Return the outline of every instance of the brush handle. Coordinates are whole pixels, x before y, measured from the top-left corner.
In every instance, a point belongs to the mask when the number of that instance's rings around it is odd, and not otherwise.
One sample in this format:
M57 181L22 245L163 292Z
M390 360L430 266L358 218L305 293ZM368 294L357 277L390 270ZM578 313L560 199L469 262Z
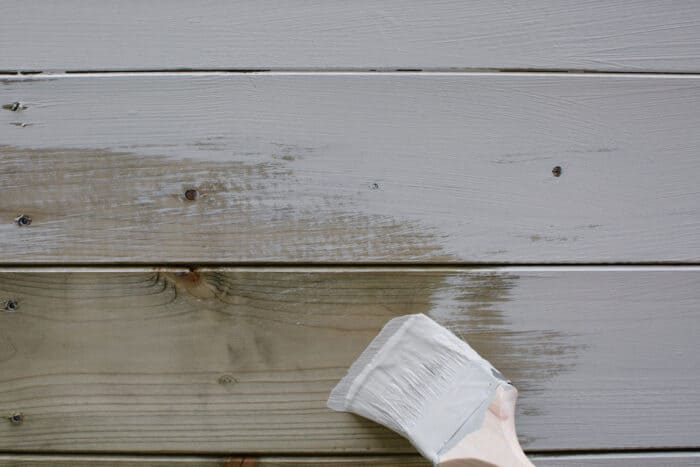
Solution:
M515 409L518 391L512 386L504 385L498 388L494 399L485 414L483 423L481 428L467 435L451 449L440 457L439 467L534 467L522 450L518 440L515 428Z

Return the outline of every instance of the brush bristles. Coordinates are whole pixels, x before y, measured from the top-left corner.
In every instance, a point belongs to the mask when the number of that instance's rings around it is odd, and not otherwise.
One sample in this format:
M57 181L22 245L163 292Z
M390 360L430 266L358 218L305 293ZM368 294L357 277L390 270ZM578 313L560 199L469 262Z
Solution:
M403 326L412 319L416 315L409 315L390 320L355 361L348 370L346 375L334 388L328 398L327 405L330 409L338 411L352 411L351 406L353 396L355 392L352 387L359 387L364 375L379 352L388 341L400 331ZM389 426L396 431L400 431L400 426Z
M391 320L350 368L347 374L332 391L328 400L328 408L340 411L351 411L384 425L408 438L425 456L435 461L437 454L489 401L497 386L506 383L493 372L493 367L462 340L423 314L405 316Z

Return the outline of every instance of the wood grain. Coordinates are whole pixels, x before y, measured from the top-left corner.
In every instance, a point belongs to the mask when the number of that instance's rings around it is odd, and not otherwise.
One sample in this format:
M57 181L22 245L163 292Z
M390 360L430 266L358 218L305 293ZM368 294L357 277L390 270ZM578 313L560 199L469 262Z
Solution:
M0 262L42 263L337 262L475 262L498 263L639 262L700 262L700 196L696 176L700 171L700 76L673 76L462 73L374 74L352 73L276 73L272 74L132 74L2 79L0 102L19 102L26 110L0 110L0 184L4 189L0 213ZM16 220L22 213L32 218L31 226L18 226ZM196 200L187 200L184 193L192 188L200 191ZM552 175L553 167L563 168L559 177Z
M0 312L0 414L22 413L23 424L0 419L0 451L55 451L231 453L413 453L407 443L385 429L350 414L335 413L325 408L326 395L387 319L406 313L426 313L464 337L520 388L518 431L527 450L605 449L700 446L700 394L697 390L700 267L536 268L516 267L495 269L391 268L276 268L176 270L130 269L6 269L0 272L0 301L15 300L15 310Z
M185 467L253 467L304 466L325 467L368 466L382 467L411 466L428 467L430 463L417 456L307 457L248 457L244 458L208 456L204 457L186 456L113 456L99 455L95 456L47 455L18 455L0 455L0 467L42 467L48 465L60 467L73 466L123 467L127 466L152 467L180 466ZM693 452L670 453L620 454L537 456L530 456L538 467L633 467L692 467L697 466L700 461L700 454Z
M541 0L526 2L509 2L446 0L356 0L351 2L340 0L212 0L205 3L182 0L123 0L117 5L107 0L22 1L6 0L0 4L0 70L112 70L201 68L206 69L412 69L497 68L574 69L627 71L700 71L700 4L691 0L664 1L660 0Z

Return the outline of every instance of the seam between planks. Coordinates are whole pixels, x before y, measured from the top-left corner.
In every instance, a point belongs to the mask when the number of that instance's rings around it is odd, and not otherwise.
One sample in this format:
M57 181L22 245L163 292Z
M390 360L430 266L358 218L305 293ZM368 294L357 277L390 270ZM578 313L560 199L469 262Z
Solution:
M347 454L322 452L315 453L275 451L257 452L250 453L235 451L213 451L202 453L185 451L166 454L147 451L132 451L128 452L120 451L38 451L28 450L16 451L0 450L0 456L33 457L73 457L96 458L102 457L125 458L130 458L135 456L147 458L180 458L217 459L223 456L231 456L247 458L274 457L303 458L387 458L391 457L416 458L418 454L402 452L356 453ZM691 455L700 454L700 447L679 447L677 448L596 449L588 450L525 450L528 456L547 458L592 456L622 456L638 454L651 455Z
M174 77L203 76L248 75L283 76L383 76L497 76L544 76L599 77L613 78L611 77L650 79L657 78L670 78L687 79L700 77L700 72L603 72L599 71L593 72L576 70L566 71L514 71L468 70L432 71L428 70L392 71L334 70L278 70L272 71L260 70L238 71L215 70L197 71L173 71L169 70L143 71L137 71L71 72L64 73L58 72L0 72L0 80L29 80L33 78L42 79L100 77L121 77L138 76L161 77L170 76Z
M146 264L142 265L82 265L78 266L62 264L37 266L33 265L9 266L0 262L0 273L23 273L27 272L42 273L86 272L107 273L137 273L157 270L163 272L178 272L215 270L222 272L282 272L327 273L352 271L357 273L368 272L400 272L404 273L429 271L440 272L460 272L496 269L503 272L521 273L536 272L596 272L600 271L615 272L682 272L700 272L700 265L661 266L657 265L588 265L578 264L556 265L516 265L466 266L451 264L437 266L432 264L400 265L373 265L355 264L343 265L339 263L328 265L250 265L240 266L231 264L190 266Z
M416 73L446 74L455 73L463 73L467 74L482 73L555 74L572 74L631 75L641 75L645 76L662 75L699 75L700 71L648 71L644 70L636 71L627 70L621 71L597 69L569 69L547 68L471 68L467 67L443 68L431 68L427 67L412 69L382 68L281 68L259 69L231 68L179 68L128 69L78 70L59 70L55 69L35 70L16 70L10 69L0 70L0 75L63 75L116 74L152 74L156 73L185 74L223 73L230 74L273 73L310 73L314 74L335 73L397 74Z

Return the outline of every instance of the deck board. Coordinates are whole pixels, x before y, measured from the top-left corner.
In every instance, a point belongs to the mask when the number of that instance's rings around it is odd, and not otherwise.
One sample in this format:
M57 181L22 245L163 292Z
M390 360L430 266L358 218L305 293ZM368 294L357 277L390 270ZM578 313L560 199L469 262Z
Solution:
M621 71L700 72L700 4L691 0L666 1L658 0L540 0L525 2L466 2L459 0L357 0L349 2L340 0L211 0L204 3L181 0L121 0L118 6L107 0L22 1L4 0L0 5L0 70L132 70L179 69L453 69L457 68L562 69Z
M105 467L124 467L129 466L150 467L277 467L311 466L318 467L342 467L361 466L390 467L405 466L428 467L430 463L416 456L342 457L249 457L245 458L217 456L196 457L192 456L114 456L103 455L99 456L41 455L0 455L0 467L42 467L49 464L58 467L88 466ZM695 467L700 461L700 454L692 452L673 453L611 454L586 455L530 456L531 460L539 467L656 467L660 466L671 467Z
M0 300L15 299L15 311L0 311L0 414L22 413L25 421L18 425L0 419L0 451L49 452L260 453L357 454L413 452L408 444L386 429L350 414L334 413L324 407L328 392L388 318L423 311L460 334L520 388L518 431L526 450L689 448L700 445L700 394L697 390L700 268L550 268L447 269L439 268L258 268L182 270L128 269L7 269L0 272Z
M0 260L4 263L298 263L615 263L700 262L700 197L696 175L700 169L700 76L673 76L458 73L369 74L363 73L279 73L275 74L131 74L1 79L0 103L20 102L26 110L0 110L0 185L4 188L0 216ZM17 226L20 214L31 217L31 226ZM187 189L200 191L195 200L186 199Z

